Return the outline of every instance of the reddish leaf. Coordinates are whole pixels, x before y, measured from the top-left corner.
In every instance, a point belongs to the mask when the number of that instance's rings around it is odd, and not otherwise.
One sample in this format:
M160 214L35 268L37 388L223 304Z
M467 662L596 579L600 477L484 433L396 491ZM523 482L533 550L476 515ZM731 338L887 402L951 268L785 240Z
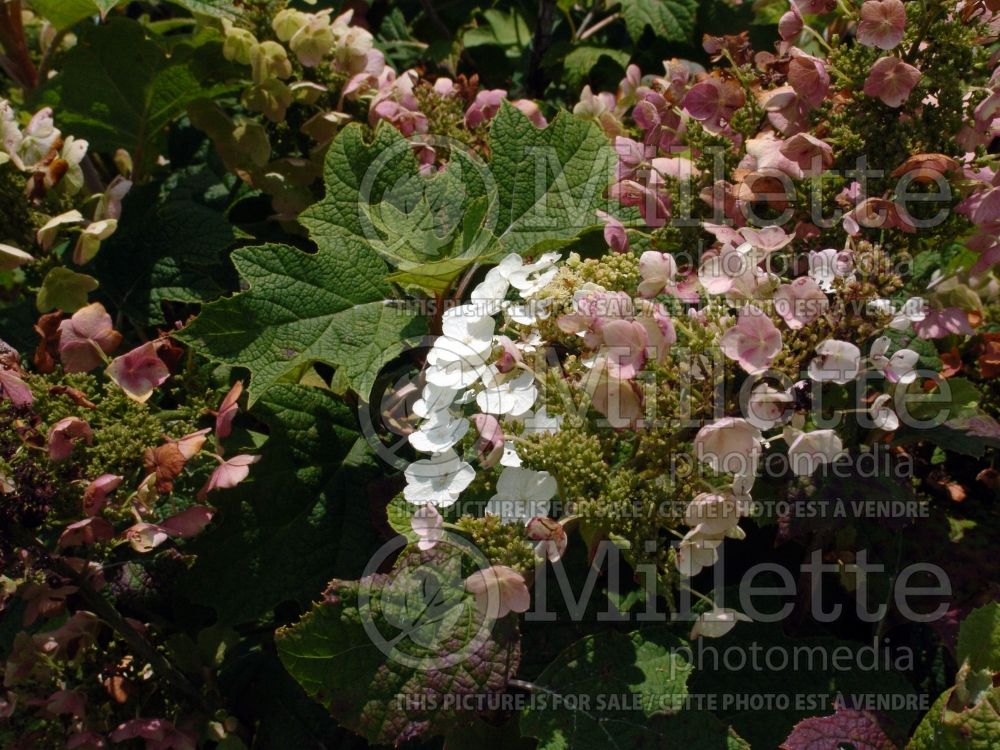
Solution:
M823 717L810 717L798 723L789 736L780 746L780 750L838 750L845 745L853 746L857 750L896 750L896 746L888 737L870 712L838 707L834 715Z

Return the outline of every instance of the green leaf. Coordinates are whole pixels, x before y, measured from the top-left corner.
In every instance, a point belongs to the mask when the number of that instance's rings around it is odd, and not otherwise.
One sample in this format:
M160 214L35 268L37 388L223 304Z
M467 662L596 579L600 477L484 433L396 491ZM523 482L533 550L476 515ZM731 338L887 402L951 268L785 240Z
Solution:
M534 682L537 696L545 699L544 707L540 704L523 710L520 722L523 735L539 738L539 750L580 749L604 747L623 748L662 746L663 730L649 723L648 718L659 712L676 710L687 693L687 680L693 668L679 652L685 644L665 628L657 626L625 634L614 631L581 639L560 654Z
M109 11L124 1L122 0L30 0L29 4L32 10L50 22L58 31L63 31L86 19L97 15L106 16Z
M958 688L953 688L940 696L920 723L907 746L907 750L993 750L1000 739L1000 688L991 689L971 707L952 707Z
M1000 439L976 435L964 430L951 427L947 423L930 429L916 429L902 428L894 437L894 444L903 445L919 441L927 441L951 452L978 458L982 458L985 454L987 448L1000 448Z
M330 392L309 386L281 384L269 390L251 412L269 427L270 436L249 480L219 498L220 512L211 526L192 542L196 563L180 582L179 591L194 603L214 608L221 623L236 624L256 620L285 600L307 605L332 577L360 576L365 562L378 545L365 494L358 490L381 475L357 431L355 413ZM248 589L244 584L248 574L254 577L254 586Z
M231 272L223 267L224 253L237 239L237 232L220 211L207 205L191 189L203 170L196 170L173 185L148 184L132 189L123 202L122 218L115 234L104 243L96 261L97 274L103 280L102 293L134 321L142 325L164 323L163 302L200 303L217 298L234 283Z
M537 249L540 243L570 240L598 224L595 213L598 208L608 208L603 192L613 180L617 158L605 135L596 124L562 112L543 130L536 128L517 108L505 103L494 120L490 131L491 169L499 196L499 214L495 232L507 252L527 253Z
M976 385L964 377L956 377L944 380L933 393L922 393L914 389L906 394L905 401L907 412L912 418L923 421L936 420L955 420L978 414L976 407L982 397Z
M205 305L202 314L177 336L216 362L249 368L253 376L249 389L249 402L254 404L267 389L304 365L318 361L342 368L352 387L363 396L368 394L380 369L404 350L404 340L425 333L424 322L407 309L384 299L391 292L383 280L385 266L368 246L355 239L344 238L340 246L309 254L285 245L269 245L241 248L231 256L238 270L249 286L249 291Z
M434 218L426 199L422 199L416 210L386 225L387 234L390 226L396 227L397 238L375 245L380 254L400 270L387 278L402 286L414 286L436 294L443 294L466 268L474 263L491 262L503 250L492 234L484 225L487 215L487 199L480 197L469 202L459 233L456 227L445 227L446 232L443 238L436 222L427 227L427 220ZM406 227L408 231L398 232L399 227ZM419 215L415 223L412 218L415 214Z
M41 90L40 100L60 112L60 127L78 137L86 138L95 149L110 152L120 148L128 149L140 171L149 167L159 155L169 124L184 112L189 104L202 97L211 97L227 90L227 85L213 84L212 77L219 68L224 69L218 43L195 48L180 46L168 57L158 45L146 38L143 27L137 22L124 18L113 18L106 24L87 28L59 66L59 72Z
M630 63L631 55L627 50L585 44L573 46L570 52L563 57L562 61L568 84L575 86L582 84L592 69L596 68L602 58L608 58L623 69Z
M489 9L482 12L487 24L467 30L462 38L463 47L470 48L486 45L496 45L505 49L507 57L514 59L519 58L532 41L532 32L518 11L512 10L509 14L495 9Z
M962 622L960 627L957 648L957 660L961 666L967 660L973 669L1000 672L1000 604L992 602L971 612Z
M650 27L655 35L668 41L684 43L692 41L698 4L697 0L622 0L622 12L628 32L634 42L638 42L646 27Z
M330 145L324 164L325 197L299 216L300 223L308 229L312 240L320 247L333 247L345 233L363 240L369 236L371 229L366 232L366 213L364 208L392 201L401 206L417 204L422 192L422 184L412 177L419 171L417 161L402 135L390 126L382 124L377 128L371 143L364 142L364 131L360 125L352 123L345 128Z
M183 8L195 15L201 15L218 18L223 18L233 20L241 15L241 11L229 0L167 0L172 4Z
M334 719L374 743L396 744L402 738L444 734L478 720L475 711L457 710L455 700L501 692L520 661L516 617L507 617L493 624L492 631L483 630L482 616L462 586L464 570L452 545L438 545L433 551L406 551L390 574L376 574L357 581L332 581L321 601L298 624L277 632L278 653L286 668L314 699L329 707ZM374 629L381 638L374 639L368 630Z
M88 293L97 289L99 285L98 281L94 277L72 271L63 267L54 267L48 273L43 280L37 296L36 304L39 312L46 312L56 309L60 309L65 312L72 313L88 304Z

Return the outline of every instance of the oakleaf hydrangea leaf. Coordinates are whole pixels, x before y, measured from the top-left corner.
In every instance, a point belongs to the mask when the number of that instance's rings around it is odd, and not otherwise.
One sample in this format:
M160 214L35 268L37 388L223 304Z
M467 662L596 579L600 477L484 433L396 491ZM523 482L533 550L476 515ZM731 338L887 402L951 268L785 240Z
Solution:
M957 659L960 665L967 660L973 669L984 669L1000 673L1000 604L992 602L971 612L962 622L960 627L957 648Z
M595 212L597 208L609 209L603 192L613 180L617 158L606 137L595 123L577 118L563 112L545 129L538 129L515 107L505 102L492 124L490 134L491 166L500 205L496 233L507 252L527 254L544 241L555 242L570 240L597 224Z
M665 729L647 719L658 712L674 710L682 705L692 667L681 654L682 641L658 626L624 634L615 631L581 639L560 654L534 682L538 694L546 697L544 709L541 704L525 709L521 717L522 735L538 738L540 750L604 748L662 747L666 734Z
M164 323L163 303L168 301L199 303L219 297L231 282L232 271L224 261L223 253L237 238L238 232L226 219L223 213L188 195L188 185L185 179L178 187L171 189L164 185L148 184L133 188L123 202L122 218L115 234L105 242L95 262L96 271L103 282L101 292L136 323Z
M180 7L184 8L193 14L213 17L218 18L234 19L241 15L240 11L232 1L228 0L167 0L171 3Z
M634 41L638 41L648 25L656 36L674 42L690 42L693 35L698 4L697 0L622 0L622 12L628 32Z
M320 361L342 368L353 388L362 395L369 393L379 369L403 350L403 340L424 333L424 323L408 310L385 299L391 293L385 280L385 265L367 245L344 234L340 247L325 247L313 255L282 244L243 248L233 253L233 262L250 289L246 292L205 305L202 314L178 336L215 361L248 368L253 373L249 389L249 402L254 403L264 391L305 364Z
M65 30L86 19L98 15L104 16L117 5L121 4L125 0L30 0L29 5L34 11L47 20L58 30Z
M495 623L483 639L482 617L456 577L457 585L426 594L427 579L413 573L447 567L455 548L439 546L428 552L407 551L390 574L378 574L355 581L332 581L322 601L297 624L277 633L278 653L284 665L314 699L327 706L337 721L374 743L394 744L421 736L444 734L478 719L475 712L456 708L464 696L479 697L502 691L519 664L519 643L515 618L508 617ZM386 639L372 638L366 623Z
M491 128L491 161L487 166L455 147L446 170L428 178L421 175L409 141L384 123L367 143L359 126L348 126L331 144L324 167L325 197L300 216L319 250L314 256L285 246L250 247L235 252L232 259L251 290L204 306L201 316L179 336L215 361L248 368L253 373L248 397L252 403L269 387L307 363L321 361L336 367L354 390L366 397L380 368L403 350L403 340L424 333L424 322L387 299L394 294L383 258L388 256L400 269L390 280L439 292L471 263L488 256L561 246L595 223L595 212L613 175L615 154L596 124L563 113L545 130L536 129L516 107L504 106ZM458 233L449 254L421 254L412 246L399 253L390 233L393 225L418 212L413 218L422 222L428 210L445 214L441 225Z
M808 718L800 722L781 746L781 750L837 750L848 745L856 750L895 750L896 746L885 733L873 715L868 712L838 707L836 712L829 716Z
M89 27L61 62L58 73L44 85L39 98L59 112L60 127L78 137L86 138L96 150L111 152L124 147L131 155L140 171L156 160L170 123L185 112L188 105L201 97L211 97L227 90L226 84L213 84L212 77L224 68L219 47L177 47L169 57L155 42L146 38L143 27L135 21L114 17L105 24Z
M505 103L493 122L490 133L490 162L485 164L452 143L447 169L431 178L422 177L408 141L393 128L380 125L371 143L365 143L360 126L348 126L331 145L324 168L325 198L303 213L301 221L319 247L334 242L345 232L377 241L383 239L369 217L374 209L382 210L385 203L408 215L423 198L430 206L451 212L450 225L458 229L468 203L484 195L488 203L482 226L498 237L506 252L526 252L542 240L569 240L597 223L595 209L607 208L604 190L613 180L616 157L604 133L593 123L562 112L546 129L537 129L517 108Z
M1000 688L991 689L973 706L956 710L951 707L957 688L953 688L942 695L934 704L919 725L907 746L907 750L993 750L1000 739Z

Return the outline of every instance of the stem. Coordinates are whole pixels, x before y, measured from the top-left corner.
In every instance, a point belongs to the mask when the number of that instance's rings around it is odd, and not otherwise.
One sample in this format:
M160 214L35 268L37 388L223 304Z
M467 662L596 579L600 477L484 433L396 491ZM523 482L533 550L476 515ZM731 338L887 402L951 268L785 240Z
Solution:
M579 37L579 41L583 41L591 36L601 29L617 20L622 15L618 12L615 12L594 25Z
M135 653L151 665L155 673L161 674L173 687L188 698L204 712L210 715L214 713L214 709L198 689L148 641L124 619L122 615L102 596L91 588L84 578L74 570L60 561L56 561L61 574L71 579L78 588L80 595L92 610L124 640L128 643Z
M206 715L213 715L219 707L210 704L206 696L176 667L147 640L140 632L133 628L108 600L90 586L86 576L78 572L60 557L50 556L54 571L71 581L88 607L126 642L136 654L144 660L175 689L189 699ZM11 533L18 545L28 548L34 548L45 556L49 556L47 549L42 543L20 527L13 527Z
M0 44L6 53L1 67L23 88L26 93L32 91L38 84L38 74L29 52L22 22L22 9L20 0L9 0L0 10Z
M442 333L442 322L444 311L444 295L439 293L435 295L435 312L429 324L429 333L433 336L440 336Z
M712 599L706 595L699 592L689 586L684 585L682 588L702 601L710 605L714 610L716 607L716 602Z
M578 27L572 30L572 37L576 42L581 38L578 36L584 32L592 21L598 9L602 6L602 2L596 2L589 10L584 18ZM567 12L567 16L569 19L569 15Z
M68 29L59 30L43 54L38 68L37 77L39 83L43 83L47 80L48 74L52 59L68 33Z
M461 279L453 295L453 300L459 303L475 273L481 265L475 262L466 272Z
M532 49L527 74L528 91L531 96L538 98L542 96L548 82L543 72L541 63L544 56L551 44L553 36L553 29L557 8L557 0L539 0L539 10L534 34L531 44Z
M807 25L803 25L803 31L809 32L820 44L827 52L833 51L830 45L821 34L811 27ZM829 68L828 63L827 66Z
M509 686L521 689L530 692L538 692L540 689L538 685L528 681L517 679L510 679L506 682Z
M911 46L903 58L905 63L912 64L918 52L921 42L928 39L928 34L931 26L937 19L940 9L936 6L929 10L926 3L921 3L921 7L924 12L924 17L922 25Z

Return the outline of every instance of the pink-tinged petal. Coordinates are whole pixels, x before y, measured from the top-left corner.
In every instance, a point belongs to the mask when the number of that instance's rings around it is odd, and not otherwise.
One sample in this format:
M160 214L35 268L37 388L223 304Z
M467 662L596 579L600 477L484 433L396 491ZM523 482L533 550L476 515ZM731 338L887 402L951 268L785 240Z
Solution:
M101 303L92 303L76 311L71 318L60 323L59 353L62 363L67 372L89 372L102 364L104 360L102 354L110 354L121 344L121 334L114 330L112 319Z
M676 261L672 255L655 251L645 251L639 259L639 272L642 279L637 288L640 295L647 298L653 298L665 289L669 290L673 288L677 270Z
M48 440L48 451L51 460L55 462L66 460L71 454L75 443L82 440L85 444L90 445L93 439L93 434L89 425L83 420L76 417L68 417L61 420L53 426L49 433Z
M1000 244L995 236L977 235L966 242L970 248L981 254L970 270L971 274L978 274L988 270L998 263L1000 263Z
M968 316L964 310L956 307L950 307L938 310L930 310L923 319L912 323L914 330L920 338L929 339L943 338L952 334L971 335L975 332L969 322Z
M212 431L209 427L195 432L177 439L174 443L186 461L194 457L202 448L207 438L208 433Z
M795 279L791 284L783 284L775 293L773 299L777 311L792 330L797 330L811 323L829 308L829 301L815 280L808 276L803 276Z
M93 516L99 513L106 503L108 495L119 487L124 478L120 476L111 474L104 474L88 484L83 496L83 510L89 516Z
M747 372L752 374L765 370L782 349L782 335L769 317L757 308L747 305L740 313L737 324L726 331L720 341L720 348L727 357L736 361Z
M609 197L618 200L621 205L638 207L641 215L648 226L656 228L663 226L670 217L670 195L653 187L648 187L633 180L624 180L613 185L609 191Z
M787 79L789 83L801 99L812 108L818 107L824 100L828 94L830 83L830 78L823 60L807 54L796 48L792 48L790 52L791 58L788 69Z
M745 96L741 88L731 82L725 82L717 78L709 78L691 87L685 95L680 106L694 119L705 124L711 128L718 128L723 121L728 121L739 107L745 102Z
M485 468L489 468L495 465L501 459L504 449L505 441L502 429L496 417L488 414L479 413L471 416L479 434L475 447L481 465Z
M919 69L902 61L898 58L889 56L881 58L875 62L864 84L864 94L878 98L889 107L898 108L905 102L921 76Z
M888 50L893 49L902 41L906 20L905 4L899 0L866 0L861 7L860 14L861 20L858 25L857 32L857 39L863 45Z
M118 726L110 736L111 740L116 743L131 739L162 740L172 728L171 723L163 719L153 718L155 719L141 718L125 722Z
M17 695L8 691L7 693L0 693L0 720L3 720L12 716L16 709L18 701Z
M523 577L513 569L503 565L497 565L477 571L468 577L465 582L465 589L474 596L477 608L491 618L501 618L512 612L526 612L530 606L530 593Z
M14 372L0 367L0 390L5 398L9 398L14 405L19 407L29 405L33 403L33 395L29 386L19 377Z
M59 690L52 694L45 702L45 712L51 716L69 715L81 718L85 716L86 705L87 701L85 696L74 691L66 690Z
M601 331L604 345L607 349L608 373L612 378L627 380L633 379L644 366L649 339L645 327L637 321L618 320L610 320L602 326Z
M498 343L501 348L501 352L497 360L494 364L499 372L504 373L511 372L522 360L522 355L520 351L509 337L505 336L498 336Z
M547 121L542 112L539 106L535 101L527 99L520 99L512 102L513 106L522 112L536 128L542 129L547 126Z
M794 235L787 235L782 228L777 226L771 226L759 230L748 227L744 227L739 230L739 234L756 248L770 253L783 248L794 240ZM742 244L742 240L736 244Z
M215 432L217 439L224 439L231 434L231 430L232 422L239 410L238 401L242 394L243 390L243 385L241 381L237 381L224 398L219 408L216 418Z
M79 732L68 737L66 744L66 750L104 750L108 747L106 739L101 735L95 732L89 731Z
M779 20L778 29L780 37L784 41L790 41L796 38L802 30L804 26L803 19L793 4L792 9L783 14Z
M817 176L833 164L833 151L831 146L825 142L807 133L798 133L782 143L779 148L783 155L793 161L801 168L803 176L808 177ZM781 229L778 227L771 227L770 229Z
M419 549L424 551L432 549L444 536L443 528L444 520L433 504L428 503L417 510L411 518L411 527L413 531L419 538L417 545Z
M635 381L618 379L608 376L608 363L602 360L595 364L594 370L601 372L592 392L592 406L606 418L610 426L616 429L634 428L643 416L643 408L642 393Z
M114 537L115 533L114 527L104 519L96 517L92 517L69 525L61 535L57 545L62 548L91 545L102 541L106 541Z
M215 514L215 509L207 506L195 505L161 522L160 527L168 532L172 536L183 538L188 538L198 535L210 523Z
M619 220L603 211L598 210L597 213L598 217L604 224L604 238L610 249L617 253L624 253L628 251L629 245L628 237L624 226Z
M988 224L1000 221L1000 187L994 187L984 191L977 195L977 200L969 215L974 224L981 225Z
M167 541L171 537L167 530L157 525L146 523L137 523L124 532L124 537L137 552L146 553L151 551Z
M149 399L155 388L167 380L170 375L168 368L156 354L156 345L152 342L148 342L125 354L114 359L107 369L108 376L125 391L129 397L141 403Z
M259 461L262 457L258 455L237 455L219 465L213 472L209 479L199 492L197 496L199 500L203 500L210 491L217 489L226 489L233 488L248 477L251 465Z
M467 128L472 129L492 119L499 111L501 103L507 96L506 90L496 89L494 90L482 90L478 92L472 104L465 113L465 123Z
M557 521L551 518L538 516L529 520L526 526L526 532L529 538L537 542L535 546L535 553L541 557L545 558L554 563L559 561L567 548L568 540L565 528Z

